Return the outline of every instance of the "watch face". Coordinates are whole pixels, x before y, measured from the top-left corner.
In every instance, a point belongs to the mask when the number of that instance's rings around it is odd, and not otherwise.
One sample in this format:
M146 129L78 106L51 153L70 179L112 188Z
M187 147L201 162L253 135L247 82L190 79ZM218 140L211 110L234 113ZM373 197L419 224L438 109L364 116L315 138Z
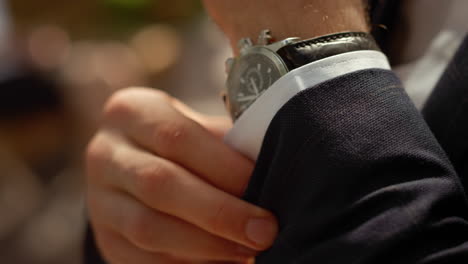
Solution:
M240 115L246 109L268 88L283 75L288 71L277 54L264 48L258 48L259 52L254 52L248 53L240 57L233 66L229 75L228 82L228 98L230 111L233 119L237 119Z

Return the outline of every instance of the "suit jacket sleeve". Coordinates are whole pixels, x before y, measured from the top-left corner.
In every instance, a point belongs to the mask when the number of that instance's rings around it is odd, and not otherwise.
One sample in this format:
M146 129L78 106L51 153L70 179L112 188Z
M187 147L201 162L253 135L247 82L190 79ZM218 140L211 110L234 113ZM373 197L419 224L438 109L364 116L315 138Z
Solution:
M468 263L468 209L465 195L453 167L419 113L405 93L399 81L391 71L381 70L364 70L336 78L306 90L295 96L278 112L268 128L245 199L268 209L276 214L280 223L280 234L273 246L258 257L256 263L334 263Z

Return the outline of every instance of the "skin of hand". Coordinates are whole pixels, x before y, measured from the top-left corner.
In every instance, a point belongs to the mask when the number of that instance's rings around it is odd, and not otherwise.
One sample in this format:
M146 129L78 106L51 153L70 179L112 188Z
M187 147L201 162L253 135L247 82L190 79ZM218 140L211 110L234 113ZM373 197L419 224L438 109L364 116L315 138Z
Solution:
M277 225L274 215L239 198L243 194L253 168L253 163L224 144L222 138L231 125L228 119L205 116L195 112L175 99L160 91L142 88L128 88L120 91L113 95L107 103L103 115L102 127L88 146L87 157L87 202L90 219L98 246L105 259L111 263L206 263L212 261L227 261L242 263L271 245L277 232Z

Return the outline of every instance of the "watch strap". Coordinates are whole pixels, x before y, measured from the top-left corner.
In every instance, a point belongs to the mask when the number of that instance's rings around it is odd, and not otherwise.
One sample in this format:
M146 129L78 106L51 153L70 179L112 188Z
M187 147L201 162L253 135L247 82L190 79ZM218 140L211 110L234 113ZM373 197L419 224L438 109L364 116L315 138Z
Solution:
M283 47L276 52L282 57L282 58L289 70L291 70L321 59L335 55L353 51L364 50L380 50L374 39L370 34L363 32L342 32L344 33L339 33L322 36L297 42Z

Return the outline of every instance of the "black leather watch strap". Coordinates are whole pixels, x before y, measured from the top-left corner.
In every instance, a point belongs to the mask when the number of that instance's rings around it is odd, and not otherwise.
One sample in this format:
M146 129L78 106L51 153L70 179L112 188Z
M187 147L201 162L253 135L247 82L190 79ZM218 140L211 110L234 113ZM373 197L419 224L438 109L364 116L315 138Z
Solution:
M338 33L301 41L284 47L278 50L277 52L282 58L286 64L289 70L291 70L312 62L318 60L331 56L347 52L361 50L380 50L374 39L370 34L363 32L344 32L342 33Z

